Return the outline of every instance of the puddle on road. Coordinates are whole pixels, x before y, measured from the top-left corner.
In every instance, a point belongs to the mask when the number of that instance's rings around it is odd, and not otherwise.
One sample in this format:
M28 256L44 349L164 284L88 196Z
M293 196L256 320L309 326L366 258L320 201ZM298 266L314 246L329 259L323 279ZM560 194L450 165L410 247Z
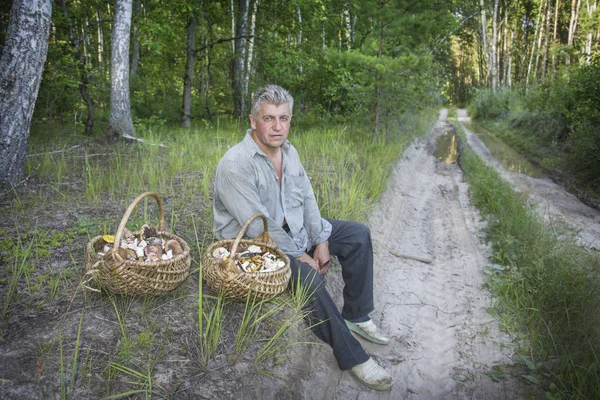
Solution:
M524 174L536 178L542 178L546 176L540 169L536 167L521 155L501 140L485 129L475 124L465 124L466 128L478 136L489 150L493 157L498 160L510 171Z
M447 164L451 164L457 161L458 156L456 136L453 132L446 132L441 136L439 137L436 143L436 148L433 154L438 160L442 161Z

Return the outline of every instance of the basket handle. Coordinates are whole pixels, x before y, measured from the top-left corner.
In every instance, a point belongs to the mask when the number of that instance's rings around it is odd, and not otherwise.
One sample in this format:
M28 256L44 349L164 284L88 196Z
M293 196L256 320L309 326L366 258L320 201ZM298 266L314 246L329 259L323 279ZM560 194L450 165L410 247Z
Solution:
M151 196L155 198L157 202L159 209L159 218L158 231L162 231L165 229L164 210L162 205L162 201L158 194L154 192L145 192L133 200L127 209L123 216L118 228L115 238L115 240L112 251L116 251L119 249L122 236L127 222L136 205L143 199L146 197Z
M268 225L266 217L262 213L257 213L250 217L244 224L241 228L240 231L236 237L231 249L231 254L230 259L234 259L237 251L238 246L244 235L246 231L249 226L255 219L260 218L263 220L263 234L259 235L257 239L266 243L267 244L273 241L268 232Z

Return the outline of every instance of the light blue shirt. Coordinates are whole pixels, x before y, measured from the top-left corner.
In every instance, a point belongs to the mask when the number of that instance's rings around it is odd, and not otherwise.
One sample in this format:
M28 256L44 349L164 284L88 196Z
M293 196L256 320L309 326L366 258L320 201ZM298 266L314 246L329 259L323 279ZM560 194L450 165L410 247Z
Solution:
M301 163L296 149L287 140L282 147L283 160L282 167L282 182L280 186L274 165L254 141L251 135L251 130L247 130L245 139L228 150L219 163L215 177L213 206L215 235L217 239L232 239L236 237L245 221L254 214L261 213L267 217L269 231L279 249L290 256L296 258L315 245L326 241L331 233L331 224L321 217L314 193L309 179ZM258 236L263 230L262 219L257 219L247 228L246 235L251 238ZM289 235L282 227L285 218L290 230Z

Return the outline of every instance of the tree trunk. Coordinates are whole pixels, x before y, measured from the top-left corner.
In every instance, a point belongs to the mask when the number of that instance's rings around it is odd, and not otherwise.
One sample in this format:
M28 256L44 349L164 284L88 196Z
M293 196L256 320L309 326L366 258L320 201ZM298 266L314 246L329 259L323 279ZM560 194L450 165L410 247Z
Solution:
M556 0L555 9L553 36L553 40L552 65L552 72L555 73L556 71L556 48L558 43L557 42L557 34L559 18L559 10L560 0Z
M508 67L506 77L507 82L507 86L510 90L512 87L512 68L513 56L512 51L513 53L514 37L514 30L511 29L511 36L509 49L508 58Z
M543 57L541 68L542 68L542 81L544 81L546 76L547 65L548 55L549 33L550 29L550 25L551 9L550 0L548 0L546 6L546 18L545 16L546 21L544 42Z
M133 14L135 21L133 28L133 41L132 45L131 66L131 76L134 77L138 75L139 68L139 64L140 52L138 19L139 17L141 0L134 0L134 7Z
M104 43L102 25L101 19L102 20L99 8L96 9L97 29L97 41L98 51L97 49L98 57L98 67L100 71L104 71L103 59Z
M349 4L345 2L344 6L343 15L343 19L345 24L346 32L345 31L346 45L346 46L349 51L352 47L352 35L351 37L352 31L351 20L350 15Z
M495 92L498 86L498 64L497 49L498 31L497 22L498 14L499 0L495 0L494 3L493 13L492 30L491 56L491 83L492 91Z
M252 69L253 54L254 46L254 38L256 23L256 18L258 7L259 0L254 0L253 5L253 10L251 19L250 30L250 34L248 48L248 52L246 60L245 72L244 83L244 93L248 95L249 89L250 73Z
M235 54L233 62L234 107L234 116L239 119L243 119L245 112L245 97L243 79L244 81L244 72L246 47L247 25L249 0L238 0L238 17L236 25Z
M51 21L52 4L50 0L13 0L5 42L0 62L0 182L11 184L17 184L23 176L31 122L48 48L48 43Z
M487 27L486 12L485 7L484 0L480 0L481 16L482 39L483 53L485 57L486 68L487 74L486 79L489 83L490 71L490 56L488 48L487 37Z
M374 128L372 136L373 143L376 140L379 130L381 115L381 98L382 96L381 91L380 80L378 76L376 78L376 98L375 121ZM385 36L385 31L383 22L380 22L380 36L378 54L378 59L382 58Z
M542 48L542 39L545 27L546 21L546 14L545 10L543 11L539 34L538 37L538 41L537 46L538 50L536 54L536 58L535 67L533 72L534 76L534 78L538 76L537 75L539 68L540 54L541 56L540 51ZM546 0L545 4L547 9L548 1L548 0Z
M120 137L135 137L133 122L131 117L129 83L129 55L132 9L132 0L116 0L115 13L112 32L111 67L111 85L109 126L105 134L106 138L113 139Z
M540 1L540 4L534 37L532 43L532 47L526 75L526 90L528 89L531 73L531 71L533 63L533 59L536 52L536 39L538 35L538 33L540 29L540 21L542 13L542 11L543 1Z
M590 28L590 32L586 35L585 52L586 65L589 65L591 62L592 47L593 39L593 24ZM587 8L590 19L592 19L597 9L597 0L593 4L587 3Z
M296 8L297 10L298 30L296 43L298 47L299 46L302 44L303 33L302 26L302 15L300 7L299 6Z
M234 0L230 0L231 20L231 37L235 37L236 33L235 14L235 9ZM232 54L235 58L236 50L236 43L237 42L233 41L231 42L232 48Z
M94 103L87 91L87 85L89 84L89 80L86 65L89 58L82 54L80 47L80 42L85 44L85 29L80 39L75 36L75 30L69 16L67 6L65 0L61 0L61 6L63 13L69 24L69 35L77 68L79 72L81 81L79 85L79 92L87 107L87 117L85 123L85 135L91 136L93 134L94 116Z
M296 45L298 52L302 52L301 44L302 46L302 37L303 33L302 22L302 16L300 7L297 7L298 29L298 31ZM302 74L303 70L303 66L301 62L301 60L298 67L298 71L300 75Z
M186 54L186 65L184 75L183 100L182 115L181 125L186 128L190 127L191 120L192 98L193 79L195 71L195 39L198 22L198 12L193 12L187 27Z
M500 58L501 64L500 69L502 72L501 76L500 83L503 87L506 87L506 80L508 65L507 60L508 62L508 41L509 43L508 34L508 8L504 12L504 21L502 38L502 57Z
M566 65L570 65L570 52L571 52L574 40L574 36L576 31L578 20L579 11L581 6L581 0L572 0L571 13L569 27L567 44L569 48L569 52L566 59Z

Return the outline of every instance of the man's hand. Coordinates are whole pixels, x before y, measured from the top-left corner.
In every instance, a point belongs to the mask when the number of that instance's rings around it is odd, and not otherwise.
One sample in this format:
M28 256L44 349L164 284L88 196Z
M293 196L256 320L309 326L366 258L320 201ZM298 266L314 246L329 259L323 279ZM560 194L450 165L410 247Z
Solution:
M317 269L321 274L325 274L328 270L331 263L331 258L328 246L328 241L326 241L316 245L313 256L314 260L318 263L319 268Z
M310 257L307 253L304 253L299 257L296 259L298 260L308 264L314 269L320 272L320 268L319 264L314 258Z

